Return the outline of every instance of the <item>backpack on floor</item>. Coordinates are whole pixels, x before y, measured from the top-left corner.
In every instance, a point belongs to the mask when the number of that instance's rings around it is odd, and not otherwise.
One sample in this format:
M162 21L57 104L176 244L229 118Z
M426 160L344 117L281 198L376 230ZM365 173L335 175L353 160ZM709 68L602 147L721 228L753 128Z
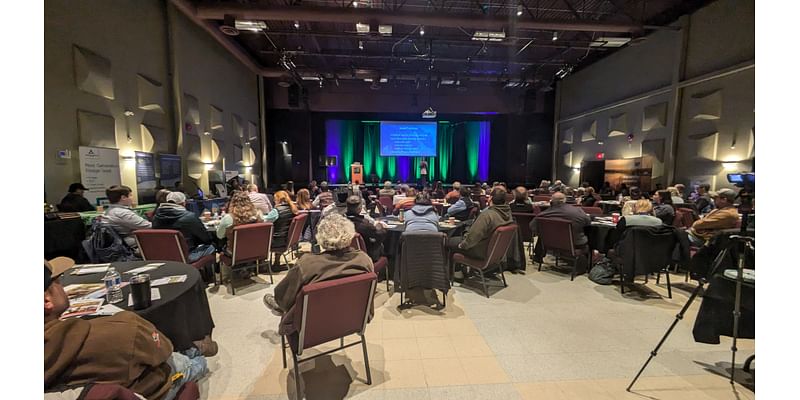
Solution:
M588 278L595 283L603 285L607 285L611 284L614 276L617 272L616 268L607 257L603 257L598 261L597 261L588 274Z

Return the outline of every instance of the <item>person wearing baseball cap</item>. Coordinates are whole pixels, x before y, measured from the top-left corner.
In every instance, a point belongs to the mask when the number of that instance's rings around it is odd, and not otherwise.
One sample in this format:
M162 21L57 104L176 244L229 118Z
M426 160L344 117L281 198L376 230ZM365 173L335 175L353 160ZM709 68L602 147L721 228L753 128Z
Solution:
M56 391L60 388L82 386L95 382L116 383L150 399L167 400L174 399L181 386L188 381L196 381L207 373L207 362L198 348L193 347L183 353L174 353L171 341L146 320L129 311L123 311L114 315L90 319L70 318L64 320L58 319L69 306L69 300L59 279L62 274L74 265L74 261L64 256L44 262L44 391Z
M216 251L211 236L201 221L194 213L185 209L186 199L185 193L179 192L170 192L166 197L166 202L161 204L154 214L152 225L153 229L172 229L180 231L186 240L189 248L189 257L188 262L193 262L204 256L212 254Z
M84 191L88 190L79 182L70 185L68 191L69 193L63 198L58 206L59 212L77 212L94 211L95 209L83 195Z
M687 233L691 244L699 246L704 245L706 241L710 239L721 230L736 228L739 218L738 210L733 206L737 194L733 189L725 188L717 191L713 197L716 208L694 223Z

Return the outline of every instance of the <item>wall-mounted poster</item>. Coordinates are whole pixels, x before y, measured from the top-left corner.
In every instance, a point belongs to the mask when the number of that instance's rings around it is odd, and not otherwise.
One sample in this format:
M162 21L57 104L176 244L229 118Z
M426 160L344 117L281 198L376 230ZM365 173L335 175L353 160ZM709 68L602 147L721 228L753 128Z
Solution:
M181 164L181 156L170 154L159 154L160 180L160 184L170 190L175 189L175 183L181 180L182 173Z
M99 205L108 203L105 193L106 189L114 185L121 185L121 180L120 167L118 150L109 148L85 146L80 146L79 150L81 183L88 189L84 194L91 204L95 205Z
M150 204L155 203L155 189L157 185L155 171L155 161L153 153L139 152L135 152L136 170L136 174L138 201L139 204Z

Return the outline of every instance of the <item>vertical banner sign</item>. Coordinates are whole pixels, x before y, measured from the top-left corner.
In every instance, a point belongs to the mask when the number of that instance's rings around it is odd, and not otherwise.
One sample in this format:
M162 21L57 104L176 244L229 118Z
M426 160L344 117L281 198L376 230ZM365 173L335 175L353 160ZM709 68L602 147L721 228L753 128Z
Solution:
M154 155L152 153L140 152L135 152L136 168L136 174L138 201L139 204L150 204L155 202L155 190L156 186L155 165Z
M121 185L121 179L118 149L84 146L80 146L79 150L81 183L88 189L83 195L94 205L99 205L108 203L105 193L106 189L114 185Z
M175 183L181 180L182 173L181 166L181 157L177 155L167 154L159 154L160 180L161 185L171 190L175 187Z

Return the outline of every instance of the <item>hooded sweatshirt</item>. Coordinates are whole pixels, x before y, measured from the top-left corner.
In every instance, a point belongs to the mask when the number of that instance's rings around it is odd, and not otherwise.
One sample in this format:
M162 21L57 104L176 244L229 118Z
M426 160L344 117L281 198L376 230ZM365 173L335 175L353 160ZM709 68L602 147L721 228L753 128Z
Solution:
M152 225L153 229L172 229L180 231L186 240L190 249L202 244L208 244L212 243L212 239L202 222L196 217L194 213L188 211L182 206L170 203L162 203L155 212Z
M490 238L496 228L513 222L512 215L509 205L505 204L499 205L492 205L479 214L465 235L461 245L463 249L467 251L468 255L482 259L486 257L487 249Z
M150 399L160 400L171 387L171 368L167 362L173 350L172 342L150 323L132 312L124 311L115 315L85 320L81 319L55 320L44 323L44 382L45 390L61 385L74 386L84 385L91 382L119 384Z
M421 205L417 204L407 211L404 214L405 227L404 232L420 232L424 231L431 232L438 232L439 228L438 222L439 218L432 205Z

